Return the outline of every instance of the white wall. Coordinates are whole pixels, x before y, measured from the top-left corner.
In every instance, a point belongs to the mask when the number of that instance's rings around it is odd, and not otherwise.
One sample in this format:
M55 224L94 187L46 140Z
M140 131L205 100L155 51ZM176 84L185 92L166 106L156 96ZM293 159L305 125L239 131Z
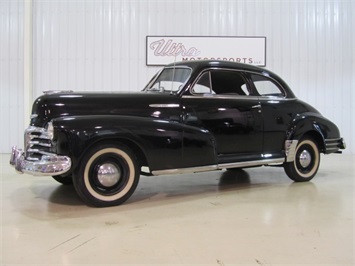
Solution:
M145 35L197 35L230 36L267 36L267 68L277 73L287 81L298 97L310 103L338 125L348 144L347 152L355 153L355 141L352 133L355 129L353 103L355 99L354 21L355 5L352 0L266 1L257 0L249 1L222 1L218 0L202 1L127 1L69 1L49 0L43 1L33 0L33 91L32 100L41 94L42 90L71 90L90 91L95 90L116 91L125 90L136 91L141 89L157 69L145 66ZM22 84L18 84L16 95L12 95L14 89L1 85L1 95L5 95L7 101L1 102L2 114L2 119L9 116L8 110L21 108L17 102L9 99L16 98L20 100ZM2 132L1 145L1 152L8 152L14 141L21 144L23 139L8 132ZM15 134L23 131L21 109L11 117L21 117L14 127L14 120L7 119L4 124L10 126ZM9 17L21 23L21 12L11 12ZM20 36L15 40L10 36L20 51L22 45ZM9 77L8 81L21 80L21 70L17 74L20 78ZM5 46L13 52L14 48ZM6 62L12 58L4 57ZM17 32L21 37L21 28Z

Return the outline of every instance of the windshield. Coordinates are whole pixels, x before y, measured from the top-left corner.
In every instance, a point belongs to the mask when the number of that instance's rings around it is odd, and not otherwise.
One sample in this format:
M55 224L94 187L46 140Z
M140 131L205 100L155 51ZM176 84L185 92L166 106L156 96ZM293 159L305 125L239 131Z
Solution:
M184 85L189 77L191 72L190 68L178 68L168 67L170 68L165 68L154 78L152 80L145 89L145 91L152 91L167 92L165 91L172 92L176 92L180 90Z

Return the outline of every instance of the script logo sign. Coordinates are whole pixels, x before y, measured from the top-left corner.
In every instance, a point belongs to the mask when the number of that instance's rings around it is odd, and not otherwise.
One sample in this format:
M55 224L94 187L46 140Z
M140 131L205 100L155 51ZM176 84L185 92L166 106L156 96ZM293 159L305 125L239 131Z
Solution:
M190 36L147 36L146 41L146 64L149 66L162 66L177 61L204 60L220 60L237 62L255 65L264 66L266 65L266 37L228 37Z
M195 47L186 48L181 42L178 43L173 41L173 39L166 39L162 38L162 39L150 43L149 48L153 51L155 56L172 56L176 57L179 56L185 56L194 57L198 56L201 52Z

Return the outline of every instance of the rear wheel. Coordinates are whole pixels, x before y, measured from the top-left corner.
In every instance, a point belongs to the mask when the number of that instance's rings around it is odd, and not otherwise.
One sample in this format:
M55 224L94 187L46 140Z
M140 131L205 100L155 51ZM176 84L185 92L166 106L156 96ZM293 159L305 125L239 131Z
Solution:
M316 174L318 170L320 162L320 155L319 150L317 144L313 139L309 137L304 137L306 138L301 139L298 144L296 148L295 157L293 162L284 163L284 168L287 175L293 180L297 182L303 182L311 180Z
M91 149L81 162L78 170L73 180L75 188L80 197L89 205L100 207L104 207L118 205L124 202L132 195L136 188L140 177L140 173L137 160L133 152L127 147L123 145L102 144Z

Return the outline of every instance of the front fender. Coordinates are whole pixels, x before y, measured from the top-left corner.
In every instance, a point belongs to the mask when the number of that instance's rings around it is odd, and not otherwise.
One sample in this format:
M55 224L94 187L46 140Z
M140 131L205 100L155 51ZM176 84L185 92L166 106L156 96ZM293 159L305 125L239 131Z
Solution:
M90 148L98 143L103 141L110 142L120 141L132 143L136 147L143 153L149 167L151 171L167 169L176 169L191 166L186 164L194 162L190 155L183 152L183 144L186 140L183 137L184 125L175 121L161 120L156 118L146 117L116 116L111 115L109 116L79 116L53 119L54 135L54 140L56 143L57 153L69 156L72 160L73 165L72 170L76 168L81 159ZM214 150L211 146L210 139L206 137L204 142L200 141L212 155L201 154L201 157L205 156L209 161L204 164L208 164L215 161Z

